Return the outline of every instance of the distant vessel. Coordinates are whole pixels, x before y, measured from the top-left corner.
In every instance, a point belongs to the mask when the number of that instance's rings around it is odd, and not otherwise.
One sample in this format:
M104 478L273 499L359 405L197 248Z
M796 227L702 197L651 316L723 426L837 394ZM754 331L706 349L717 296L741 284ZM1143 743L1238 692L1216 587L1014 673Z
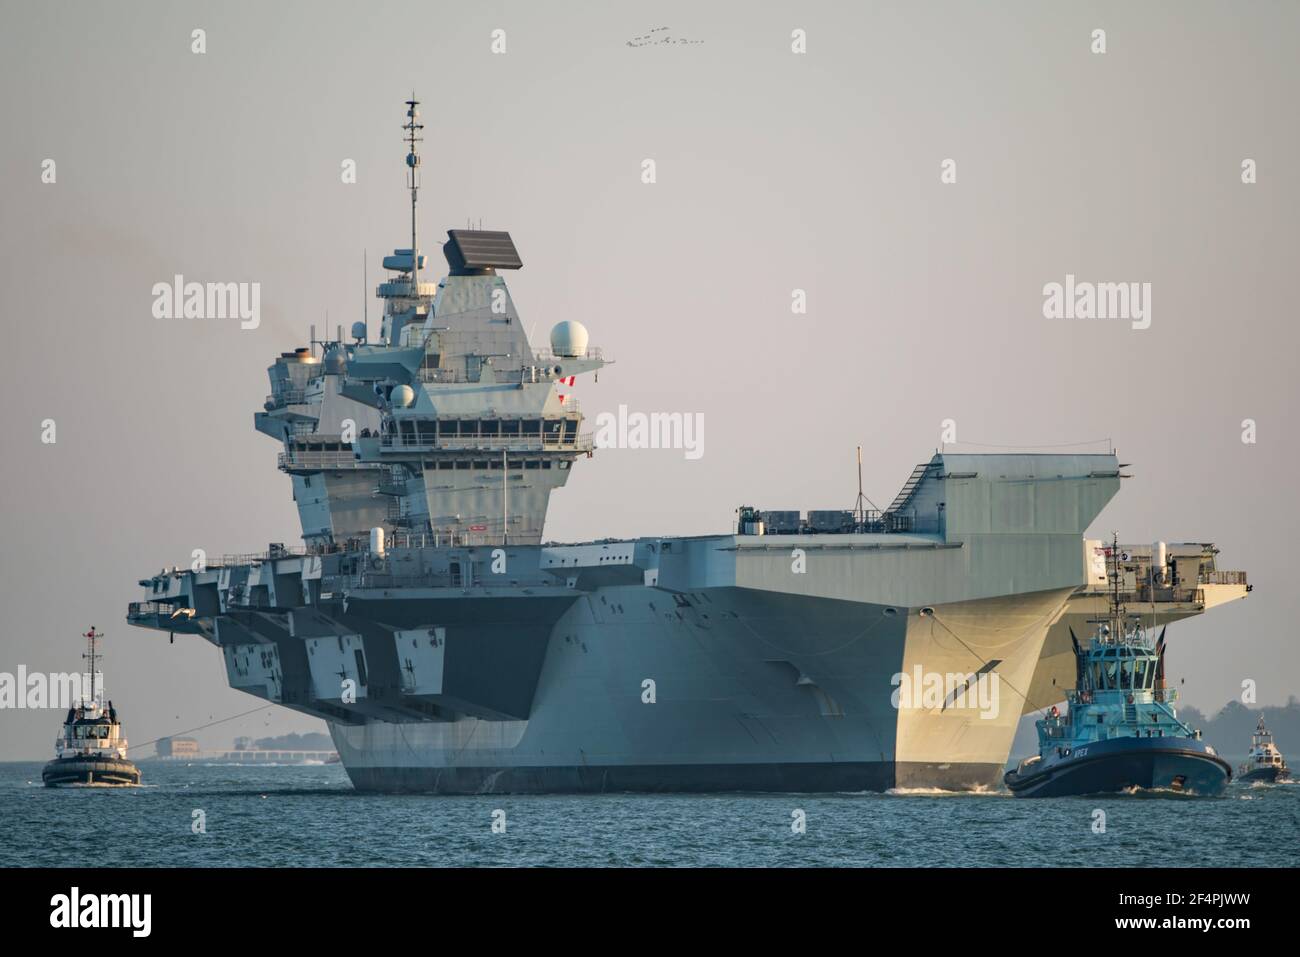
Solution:
M1199 734L1177 718L1173 705L1177 691L1165 687L1164 630L1155 642L1140 622L1125 617L1116 574L1112 576L1111 615L1097 623L1097 630L1085 649L1071 632L1076 662L1076 688L1067 694L1068 710L1062 715L1054 705L1049 716L1038 721L1039 753L1025 759L1003 779L1014 794L1025 797L1052 797L1122 791L1130 788L1161 789L1200 795L1222 794L1231 776L1231 768Z
M56 742L56 757L44 767L42 775L45 787L114 787L139 785L142 777L138 769L126 756L127 742L111 700L105 706L96 686L97 640L103 636L93 627L86 633L91 684L91 694L69 710L60 736Z
M1273 741L1272 733L1266 728L1262 714L1252 738L1252 746L1239 770L1239 780L1248 783L1260 782L1271 783L1287 782L1291 779L1290 771L1283 756Z

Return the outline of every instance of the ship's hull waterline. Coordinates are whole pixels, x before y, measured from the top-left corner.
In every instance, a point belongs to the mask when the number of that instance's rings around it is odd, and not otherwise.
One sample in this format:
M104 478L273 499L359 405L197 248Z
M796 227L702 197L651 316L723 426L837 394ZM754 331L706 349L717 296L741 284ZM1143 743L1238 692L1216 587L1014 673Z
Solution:
M1066 797L1140 790L1202 797L1222 795L1232 777L1231 766L1199 740L1141 738L1121 739L1096 743L1080 749L1070 759L1039 769L1033 767L1008 773L1005 779L1008 788L1018 797Z
M331 724L334 741L353 783L361 790L485 793L652 791L880 791L896 788L980 789L997 787L1023 705L1016 689L1028 687L1048 629L1069 597L1070 589L913 609L728 588L693 591L679 604L658 588L607 587L577 600L552 628L528 719L508 721L464 717L450 722ZM918 674L975 675L992 664L998 673L951 699L898 694Z
M1274 768L1261 768L1251 770L1238 777L1239 782L1245 784L1261 784L1290 783L1292 779L1289 770Z
M132 787L140 785L142 778L140 770L130 761L106 758L59 758L46 763L41 776L46 787Z

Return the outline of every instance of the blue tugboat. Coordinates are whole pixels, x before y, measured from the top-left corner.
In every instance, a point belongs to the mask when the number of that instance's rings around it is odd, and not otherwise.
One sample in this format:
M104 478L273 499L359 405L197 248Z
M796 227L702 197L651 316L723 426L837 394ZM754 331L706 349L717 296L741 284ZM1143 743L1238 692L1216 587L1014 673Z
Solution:
M1067 711L1061 714L1054 705L1048 716L1038 721L1039 753L1023 759L1003 780L1016 797L1053 797L1125 791L1133 788L1171 791L1197 795L1223 794L1233 770L1197 732L1178 719L1173 705L1177 690L1166 687L1164 630L1155 641L1135 616L1127 617L1119 601L1117 572L1113 574L1109 618L1096 622L1097 629L1085 648L1071 631L1076 661L1076 687L1067 693Z

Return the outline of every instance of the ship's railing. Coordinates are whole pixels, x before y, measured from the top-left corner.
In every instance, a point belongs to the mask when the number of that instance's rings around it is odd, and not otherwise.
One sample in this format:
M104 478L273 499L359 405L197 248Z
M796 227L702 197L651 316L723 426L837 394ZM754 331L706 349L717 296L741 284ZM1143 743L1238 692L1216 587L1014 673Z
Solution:
M1203 604L1205 600L1203 589L1195 586L1181 586L1157 585L1153 587L1150 583L1138 582L1135 590L1126 590L1119 593L1119 602L1129 605L1138 605L1146 603L1180 603ZM1102 584L1092 587L1093 594L1100 594L1108 590Z
M1217 571L1205 572L1198 577L1199 584L1247 585L1247 573L1243 571Z
M534 361L540 365L550 366L557 363L563 366L564 361L580 358L603 361L603 352L601 348L593 346L588 346L583 357L563 356L556 355L552 350L544 348L534 351Z
M468 451L499 451L516 452L562 450L590 451L593 447L593 433L583 433L569 436L559 436L553 439L538 435L456 436L444 436L435 440L412 435L384 435L381 440L381 448L388 450L395 449L419 451L447 450Z
M880 534L913 532L916 528L915 516L910 512L882 512L875 510L848 510L834 514L842 516L841 521L825 516L819 518L817 524L813 524L812 519L801 515L797 521L773 521L770 516L776 513L772 510L758 510L764 524L764 533L768 535L794 534L817 535L830 535L854 533ZM741 521L733 523L735 534L752 534L743 530Z
M285 390L267 396L264 405L267 410L283 408L289 405L298 404L307 404L306 392L302 390Z
M350 588L358 589L445 588L459 588L503 586L539 588L545 587L558 588L555 579L519 579L504 575L486 573L476 565L473 571L453 575L449 571L395 574L379 570L367 569L349 577Z
M436 532L428 530L427 518L423 521L424 531L395 530L390 533L386 544L389 550L489 546L500 546L502 538L500 519L486 522L481 531L474 532L441 530Z
M171 617L177 608L176 604L170 602L154 601L138 601L128 603L128 621L141 620L156 617Z
M549 381L540 370L524 369L495 369L486 366L473 376L465 369L445 367L421 367L417 373L418 380L425 384L460 384L489 382L499 384L518 384L522 382L532 384Z
M283 471L306 470L310 471L364 468L374 467L372 463L365 463L357 459L352 450L327 451L323 450L294 450L279 453L277 460L278 467Z
M215 560L208 559L207 568L238 567L258 564L278 559L364 551L365 540L354 539L342 544L336 543L301 545L277 545L263 552L245 553L228 553Z

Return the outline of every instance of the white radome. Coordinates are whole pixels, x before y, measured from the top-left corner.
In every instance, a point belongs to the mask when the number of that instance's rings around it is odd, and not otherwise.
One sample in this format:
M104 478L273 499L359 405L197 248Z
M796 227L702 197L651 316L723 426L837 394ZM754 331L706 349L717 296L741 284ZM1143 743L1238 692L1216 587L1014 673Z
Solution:
M414 390L408 385L402 384L394 388L391 393L391 402L394 407L403 408L409 407L414 401L415 397Z
M554 326L550 334L550 341L552 350L557 356L566 357L584 357L587 351L589 338L587 329L579 322L571 320L565 320Z

